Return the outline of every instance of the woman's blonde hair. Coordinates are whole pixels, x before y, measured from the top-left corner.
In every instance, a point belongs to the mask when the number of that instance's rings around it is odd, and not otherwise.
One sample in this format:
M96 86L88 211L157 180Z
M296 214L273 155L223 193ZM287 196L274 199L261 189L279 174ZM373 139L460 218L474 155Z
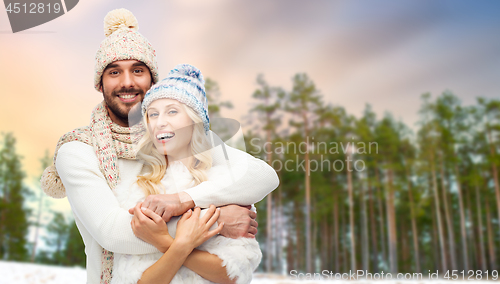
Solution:
M151 134L148 125L149 120L147 110L143 117L143 123L146 127L146 131L143 137L139 140L138 147L137 158L144 161L143 175L138 176L137 183L144 192L146 196L153 194L160 194L162 186L161 183L162 178L165 176L168 165L168 161L165 156L156 149L151 138ZM193 122L193 134L189 143L193 156L192 163L186 166L193 177L195 186L207 180L207 176L206 171L210 169L212 165L212 159L208 137L205 132L204 125L202 120L191 107L181 103L183 108Z

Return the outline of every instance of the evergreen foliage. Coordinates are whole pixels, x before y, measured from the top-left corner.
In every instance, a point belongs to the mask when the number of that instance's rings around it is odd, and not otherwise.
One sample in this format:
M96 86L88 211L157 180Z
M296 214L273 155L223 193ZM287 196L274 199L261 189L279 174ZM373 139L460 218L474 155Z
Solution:
M27 236L29 224L28 219L30 212L25 206L24 202L26 197L29 193L28 189L23 185L23 181L25 174L21 167L21 158L16 152L16 141L12 134L2 134L2 145L0 151L0 258L6 260L24 261L28 259L28 253L26 236Z

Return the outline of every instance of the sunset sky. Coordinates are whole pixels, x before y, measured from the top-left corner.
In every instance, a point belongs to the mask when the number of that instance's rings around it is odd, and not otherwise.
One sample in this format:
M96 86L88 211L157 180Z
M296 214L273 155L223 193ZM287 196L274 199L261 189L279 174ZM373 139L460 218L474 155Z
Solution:
M81 0L73 10L50 22L13 35L4 6L0 10L0 132L13 132L17 140L17 150L23 157L23 166L28 174L27 182L32 182L41 172L39 160L47 149L52 155L59 136L74 128L88 124L91 111L103 96L93 89L94 55L103 38L103 19L108 11L118 8L126 8L133 12L139 23L139 31L148 38L157 52L161 79L178 63L189 63L198 67L204 75L219 83L223 100L231 100L235 107L224 115L241 121L243 114L248 113L257 74L262 73L270 84L290 90L292 75L304 71L316 84L326 102L345 107L348 112L359 117L368 102L381 117L387 110L412 128L417 120L421 93L430 92L435 96L449 88L466 104L473 104L477 97L500 97L500 1L397 1L269 0L236 1L232 0L198 1L183 0L169 1L111 1Z

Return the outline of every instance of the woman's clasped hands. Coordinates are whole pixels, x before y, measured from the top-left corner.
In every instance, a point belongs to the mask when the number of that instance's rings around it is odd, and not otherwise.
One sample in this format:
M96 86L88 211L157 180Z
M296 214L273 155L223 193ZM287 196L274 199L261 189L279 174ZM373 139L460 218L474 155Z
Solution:
M167 225L161 216L149 209L142 207L142 203L138 203L134 208L134 215L131 222L131 226L134 233L137 237L153 245L161 252L166 252L174 242L181 247L192 250L202 244L207 240L219 233L222 229L224 224L220 223L214 230L210 230L217 220L220 214L220 209L211 205L204 215L200 217L201 208L197 207L184 213L178 222L175 237L175 241L169 233Z

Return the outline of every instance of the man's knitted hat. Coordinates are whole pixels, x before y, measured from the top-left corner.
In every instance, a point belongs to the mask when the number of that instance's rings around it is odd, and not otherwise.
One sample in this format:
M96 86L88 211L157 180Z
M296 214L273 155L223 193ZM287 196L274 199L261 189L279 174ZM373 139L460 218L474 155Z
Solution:
M145 97L142 103L142 113L144 116L148 107L155 100L164 98L173 99L185 104L193 109L203 121L205 131L208 132L209 127L208 104L204 84L205 82L200 70L193 66L188 64L180 64L171 70L166 78L151 87L145 95Z
M138 32L138 22L134 15L129 11L123 8L114 10L108 13L104 19L104 32L106 37L102 42L96 54L95 71L95 75L94 82L96 90L99 90L102 75L104 70L110 63L121 60L137 60L143 62L150 69L153 83L158 82L159 78L155 51L148 40Z

